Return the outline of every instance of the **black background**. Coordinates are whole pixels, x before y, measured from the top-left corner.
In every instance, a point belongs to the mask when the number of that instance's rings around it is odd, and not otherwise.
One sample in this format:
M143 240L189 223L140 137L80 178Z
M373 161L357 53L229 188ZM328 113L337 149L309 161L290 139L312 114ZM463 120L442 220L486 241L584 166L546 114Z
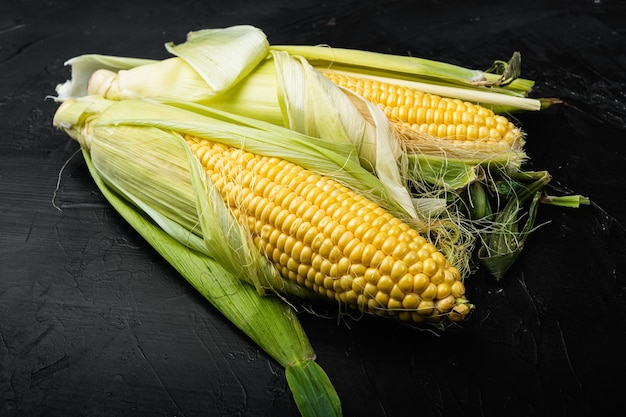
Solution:
M300 317L322 364L340 395L346 416L534 416L593 415L622 410L626 364L625 187L626 145L626 3L602 0L497 2L439 1L173 1L3 1L0 7L0 416L292 416L298 413L285 382L283 369L228 323L179 276L110 208L91 180L76 143L52 127L54 86L71 77L64 61L85 52L164 59L164 42L182 42L188 30L248 23L263 28L272 44L320 44L431 58L481 69L519 49L522 54L522 76L537 81L534 97L560 97L566 104L515 117L527 134L528 168L547 169L553 176L550 193L573 192L590 196L592 205L575 210L541 206L538 221L546 224L532 235L518 263L499 284L479 271L466 281L469 297L478 307L467 323L440 336L384 320L340 321L302 313Z

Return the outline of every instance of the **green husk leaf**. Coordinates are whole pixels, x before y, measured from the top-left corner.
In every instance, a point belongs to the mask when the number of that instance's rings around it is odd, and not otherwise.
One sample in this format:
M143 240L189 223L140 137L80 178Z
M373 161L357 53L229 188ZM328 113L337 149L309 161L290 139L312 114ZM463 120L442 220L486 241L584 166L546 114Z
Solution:
M591 202L589 198L585 196L581 195L571 195L559 196L545 195L541 197L541 202L548 205L571 208L578 208L582 205L589 205Z
M468 187L468 192L470 197L468 207L469 217L474 220L487 219L491 218L493 213L488 193L485 186L480 182L477 181L472 183Z
M269 296L259 296L254 287L244 283L224 267L222 262L189 248L171 236L107 185L95 168L88 152L83 150L91 174L99 189L119 214L162 256L212 304L239 328L247 334L281 364L285 366L298 360L314 358L313 351L295 316L288 317L294 313L280 298ZM292 334L297 336L291 340L299 342L294 345L284 345L276 334ZM269 338L267 332L275 334ZM302 358L300 352L306 353ZM245 312L251 311L252 315Z
M479 249L479 259L482 265L491 277L497 281L500 281L506 274L511 267L517 260L523 248L523 244L519 244L512 248L507 248L505 252L494 254L488 254L488 250L484 246Z
M500 178L494 178L493 183L493 188L502 196L506 198L516 198L521 201L527 201L535 192L544 188L550 182L551 177L548 171L528 171L520 170L518 171L510 172Z
M319 364L313 361L299 361L286 367L286 377L289 385L294 395L300 411L303 416L311 416L324 417L328 416L341 415L341 406L340 401L330 380ZM315 385L311 384L311 380L315 382Z
M478 164L457 160L415 153L410 153L408 157L409 164L408 175L413 179L420 182L425 182L436 186L444 190L454 190L463 188L475 181L478 175Z
M494 187L500 194L500 198L507 202L501 210L494 210L493 215L487 217L490 226L481 232L482 243L478 252L478 259L492 277L498 281L502 279L521 253L528 235L535 229L535 219L543 190L550 180L550 174L546 171L521 171L512 174L502 181L497 181ZM521 229L519 225L523 217L522 212L524 204L531 199L524 224ZM477 205L481 205L480 200L486 198L486 194L481 194L479 189L473 189L476 191Z
M257 28L247 25L239 25L220 29L206 29L188 33L186 42L176 45L171 42L166 44L167 51L174 55L179 57L194 69L204 79L207 84L217 95L227 90L232 86L236 84L254 69L268 54L269 44L263 32Z
M521 231L518 230L518 221L517 214L519 210L520 201L514 199L509 202L503 211L496 216L496 224L502 224L502 228L495 230L487 239L484 245L479 248L478 257L481 264L496 281L500 281L518 258L523 249L526 240L528 236L534 229L534 224L541 195L541 191L537 191L532 199L528 213L528 217Z
M491 73L499 75L499 78L493 83L496 85L503 86L509 85L521 76L521 55L517 50L508 61L496 60L489 69L484 72Z

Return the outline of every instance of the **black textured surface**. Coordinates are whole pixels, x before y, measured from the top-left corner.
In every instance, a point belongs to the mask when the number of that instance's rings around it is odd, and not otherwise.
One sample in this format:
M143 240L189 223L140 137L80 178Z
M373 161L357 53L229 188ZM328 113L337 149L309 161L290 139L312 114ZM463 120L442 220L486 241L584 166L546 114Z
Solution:
M481 69L519 49L523 58L523 76L537 81L534 96L561 97L567 104L516 117L528 134L527 148L532 167L552 172L552 192L567 190L590 196L593 205L575 210L541 207L539 222L549 222L532 235L519 261L500 284L487 279L480 271L466 281L469 297L478 307L464 327L438 336L384 320L338 321L302 313L301 318L319 358L342 398L345 416L533 416L596 415L621 410L626 346L626 223L624 170L626 156L626 4L615 1L546 1L502 2L424 1L416 11L409 1L195 1L105 2L101 1L6 1L0 7L0 416L297 416L282 369L219 315L114 212L95 187L74 142L51 126L56 103L44 98L70 76L64 61L79 54L92 53L160 58L167 56L162 44L182 41L189 30L246 23L263 28L272 43L326 44L437 59Z

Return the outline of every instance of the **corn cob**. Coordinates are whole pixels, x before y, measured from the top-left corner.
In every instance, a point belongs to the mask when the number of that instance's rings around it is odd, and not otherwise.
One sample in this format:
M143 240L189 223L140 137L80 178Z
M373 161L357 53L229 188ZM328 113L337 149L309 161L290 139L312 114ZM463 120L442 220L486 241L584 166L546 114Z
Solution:
M438 321L447 316L453 321L461 321L471 309L464 297L465 289L458 270L430 243L415 230L374 203L329 178L317 175L294 164L275 157L260 156L193 136L185 136L187 142L238 221L252 234L255 245L273 264L285 279L293 281L317 293L364 312L394 317L411 322Z
M482 106L455 98L449 98L421 92L415 89L363 77L355 77L333 72L323 71L324 75L337 85L348 89L377 105L392 122L410 139L418 138L425 134L443 139L457 147L472 149L486 146L499 148L506 147L518 147L522 138L522 131L504 116L496 115L493 111Z

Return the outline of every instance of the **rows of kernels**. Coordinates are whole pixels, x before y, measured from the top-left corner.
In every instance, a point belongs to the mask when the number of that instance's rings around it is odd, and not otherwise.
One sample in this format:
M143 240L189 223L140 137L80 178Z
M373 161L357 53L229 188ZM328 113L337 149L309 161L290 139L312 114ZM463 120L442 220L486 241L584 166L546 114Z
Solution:
M424 93L414 89L368 79L351 77L337 74L324 74L336 84L351 90L377 105L389 119L405 127L460 143L468 141L485 140L496 142L503 141L510 145L519 140L521 133L506 117L496 114L491 110L479 105L453 98L442 97L432 94Z
M438 320L452 311L464 298L464 287L458 272L435 247L413 229L372 202L336 182L309 172L298 166L277 158L262 157L204 140L188 139L188 143L202 162L209 176L237 218L251 232L255 245L274 265L283 277L330 298L368 312L392 316L411 321ZM461 317L462 310L455 315Z

